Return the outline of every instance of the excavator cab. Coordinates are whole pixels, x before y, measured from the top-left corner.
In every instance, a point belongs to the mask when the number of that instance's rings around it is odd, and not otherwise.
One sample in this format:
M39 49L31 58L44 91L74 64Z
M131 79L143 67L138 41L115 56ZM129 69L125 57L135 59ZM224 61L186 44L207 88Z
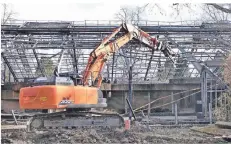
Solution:
M69 86L73 86L74 84L73 80L69 77L61 77L52 76L48 77L39 77L35 79L31 85L31 86L35 86L48 85L62 85Z

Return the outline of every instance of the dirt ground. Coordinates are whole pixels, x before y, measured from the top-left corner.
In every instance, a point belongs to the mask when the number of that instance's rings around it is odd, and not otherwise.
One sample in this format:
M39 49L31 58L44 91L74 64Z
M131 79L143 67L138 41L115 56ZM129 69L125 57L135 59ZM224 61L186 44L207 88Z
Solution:
M54 144L63 143L138 143L145 143L143 144L152 143L177 144L181 143L186 144L209 143L207 144L216 143L224 143L224 141L220 139L215 138L212 136L192 131L188 128L163 128L159 127L148 129L144 126L132 126L129 131L122 129L89 129L57 130L42 131L30 132L26 132L25 130L17 131L2 131L2 136L1 143L13 143L17 144L28 143L36 143L47 144L56 143Z

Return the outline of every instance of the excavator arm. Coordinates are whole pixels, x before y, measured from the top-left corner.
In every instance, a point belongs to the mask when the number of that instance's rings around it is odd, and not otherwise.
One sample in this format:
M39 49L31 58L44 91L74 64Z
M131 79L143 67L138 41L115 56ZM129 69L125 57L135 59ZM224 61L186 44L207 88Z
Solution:
M137 27L129 24L123 23L119 28L115 29L113 33L104 39L99 46L94 49L90 54L86 68L83 75L83 84L86 85L92 85L98 87L100 87L102 82L101 72L103 67L104 67L105 62L109 59L111 55L119 50L119 49L130 41L134 39L134 40L138 40L140 42L144 45L155 51L162 51L167 58L168 56L171 60L172 59L173 53L167 43L158 41L157 38L152 37L147 33L143 31ZM124 34L118 38L117 37L114 41L110 41L120 32L124 32Z

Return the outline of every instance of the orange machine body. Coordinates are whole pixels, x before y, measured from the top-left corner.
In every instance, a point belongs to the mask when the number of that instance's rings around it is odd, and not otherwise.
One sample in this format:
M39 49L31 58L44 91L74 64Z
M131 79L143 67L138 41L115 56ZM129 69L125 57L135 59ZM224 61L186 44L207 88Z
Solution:
M66 108L68 104L66 103L70 102L72 104L97 104L98 102L98 95L97 91L98 89L94 87L80 86L69 86L45 85L43 86L38 86L21 88L20 91L20 96L19 100L20 104L20 108L25 109L51 109Z

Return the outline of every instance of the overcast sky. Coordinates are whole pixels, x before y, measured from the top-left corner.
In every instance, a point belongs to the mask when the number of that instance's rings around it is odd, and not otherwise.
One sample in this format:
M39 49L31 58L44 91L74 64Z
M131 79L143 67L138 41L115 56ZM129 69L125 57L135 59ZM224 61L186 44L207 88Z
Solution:
M148 9L142 19L148 20L159 21L169 21L192 20L196 19L201 16L199 14L200 12L198 6L196 7L195 11L191 13L186 9L181 10L180 16L176 17L170 15L174 12L172 8L168 7L172 4L171 3L163 4L164 3L158 4L160 9L155 6L154 7L154 3L150 3L144 0L146 2L124 3L114 1L106 2L108 1L103 2L87 3L71 3L63 4L59 3L49 4L36 4L16 3L12 4L12 9L17 13L16 18L26 20L66 20L70 21L87 20L111 20L115 19L115 14L119 11L121 7L126 6L134 7L137 6L142 6L149 3ZM161 10L163 14L160 14L159 10Z

